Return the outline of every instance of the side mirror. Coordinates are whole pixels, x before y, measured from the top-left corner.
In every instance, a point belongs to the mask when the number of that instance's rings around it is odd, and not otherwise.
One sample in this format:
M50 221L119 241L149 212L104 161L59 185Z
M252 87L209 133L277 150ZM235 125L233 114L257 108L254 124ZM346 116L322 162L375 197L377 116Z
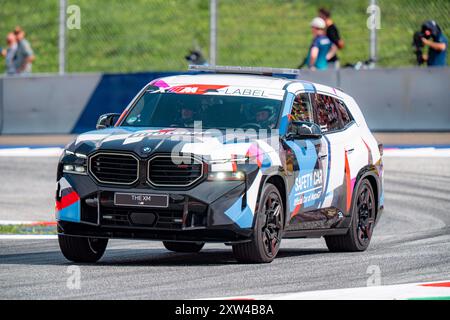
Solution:
M97 122L96 127L97 130L106 128L113 127L120 117L121 114L115 113L107 113L109 114L104 114L100 116Z
M288 131L286 138L289 139L320 139L322 136L322 132L320 128L317 124L309 122L296 121L292 121L289 126Z

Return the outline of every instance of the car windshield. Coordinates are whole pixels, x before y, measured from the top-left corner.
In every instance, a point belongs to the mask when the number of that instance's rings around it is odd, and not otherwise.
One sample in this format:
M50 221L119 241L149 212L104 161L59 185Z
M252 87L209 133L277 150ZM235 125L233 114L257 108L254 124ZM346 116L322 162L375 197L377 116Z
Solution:
M147 91L140 97L124 120L121 122L121 126L142 127L161 127L194 128L194 122L201 121L202 128L207 129L215 128L219 129L236 128L271 129L276 127L282 104L281 100L267 98L209 94L184 94L164 92Z

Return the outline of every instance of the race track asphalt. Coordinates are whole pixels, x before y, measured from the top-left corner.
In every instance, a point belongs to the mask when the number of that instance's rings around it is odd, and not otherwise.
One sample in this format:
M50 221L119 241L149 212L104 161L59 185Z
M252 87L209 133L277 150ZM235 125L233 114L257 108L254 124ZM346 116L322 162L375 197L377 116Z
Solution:
M114 240L110 242L105 256L96 265L79 265L81 278L80 289L68 287L73 270L59 251L57 240L0 240L0 299L99 299L103 298L124 299L189 299L333 289L365 286L371 274L367 272L379 268L381 285L415 282L450 280L450 162L449 158L385 158L385 211L375 231L370 248L364 253L329 253L322 239L284 240L278 257L272 264L256 265L238 264L233 258L230 247L217 244L208 245L198 254L177 254L166 251L160 242ZM4 158L0 159L0 220L39 220L52 219L53 197L55 186L55 166L57 158Z

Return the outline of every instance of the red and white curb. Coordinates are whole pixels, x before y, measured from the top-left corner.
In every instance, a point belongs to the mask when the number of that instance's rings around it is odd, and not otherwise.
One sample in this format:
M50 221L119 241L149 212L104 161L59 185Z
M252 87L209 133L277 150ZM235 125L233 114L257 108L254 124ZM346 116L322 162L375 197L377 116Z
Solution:
M56 221L32 221L14 220L0 220L0 225L17 225L36 226L55 226L57 225Z
M286 293L276 294L243 296L216 298L220 300L397 300L420 299L450 299L450 281L441 281L443 282L419 283L403 284L397 285L375 286L352 288L328 290L313 291Z

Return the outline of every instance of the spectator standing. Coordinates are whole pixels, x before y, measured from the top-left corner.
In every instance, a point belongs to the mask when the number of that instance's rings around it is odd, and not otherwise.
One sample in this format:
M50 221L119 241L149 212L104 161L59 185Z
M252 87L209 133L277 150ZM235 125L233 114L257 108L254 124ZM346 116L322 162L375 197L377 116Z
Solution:
M6 40L7 44L7 48L2 50L1 55L5 58L6 72L8 75L12 75L16 74L16 68L15 63L14 61L17 50L17 41L15 35L11 32L7 34Z
M326 25L326 35L336 47L340 50L344 48L344 42L341 37L338 29L334 22L331 18L331 12L324 8L319 8L319 17L325 21ZM328 61L328 64L336 69L340 68L340 63L337 54L333 54Z
M35 58L33 51L29 42L25 37L25 33L23 29L19 26L17 26L14 31L17 41L17 51L15 57L15 61L16 73L24 75L32 73L32 64Z
M422 32L423 36L422 41L424 45L429 47L428 56L424 56L424 60L427 61L427 65L432 67L437 66L447 66L447 56L448 40L442 32L442 31L438 24L434 20L430 20L423 23L422 28Z
M328 68L328 64L327 60L336 54L337 48L326 35L326 23L321 17L317 17L312 20L311 25L311 31L314 37L306 60L306 63L311 70L325 70Z

